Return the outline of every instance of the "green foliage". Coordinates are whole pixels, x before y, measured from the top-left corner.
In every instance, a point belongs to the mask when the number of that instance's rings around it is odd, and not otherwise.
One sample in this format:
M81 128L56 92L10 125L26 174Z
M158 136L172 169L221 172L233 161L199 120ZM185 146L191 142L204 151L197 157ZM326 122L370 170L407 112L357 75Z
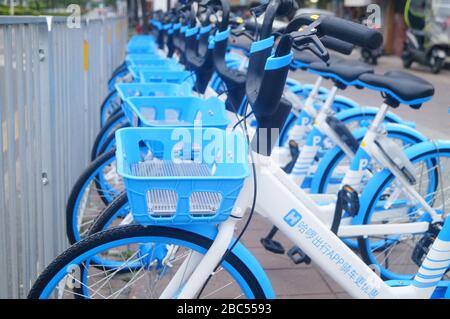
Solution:
M14 9L14 15L40 15L40 12L32 8L19 6L15 6ZM10 6L0 5L0 15L9 15L10 13Z
M62 9L66 8L71 4L78 4L81 8L82 13L84 12L87 4L93 1L85 0L30 0L27 7L25 7L17 4L14 8L14 15L46 15L65 16L71 14L65 11L59 12L49 12L48 9ZM0 4L0 15L10 15L10 8L9 4L7 5ZM105 5L115 4L115 0L106 0Z

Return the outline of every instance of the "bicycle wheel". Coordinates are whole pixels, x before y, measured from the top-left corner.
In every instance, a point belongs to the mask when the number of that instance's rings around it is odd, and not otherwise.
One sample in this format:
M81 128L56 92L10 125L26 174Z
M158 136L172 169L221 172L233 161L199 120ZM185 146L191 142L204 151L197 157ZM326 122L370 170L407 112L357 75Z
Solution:
M312 179L310 192L319 194L328 193L336 193L345 174L349 168L351 160L339 147L334 147L322 158L316 171ZM418 132L413 129L405 127L401 125L389 124L387 127L387 133L390 138L398 143L399 147L404 148L425 141L425 138L421 136ZM365 131L361 130L357 132L355 130L355 138L360 142L364 136ZM380 170L375 163L371 163L374 170Z
M108 135L99 148L97 152L97 154L96 158L110 151L115 148L115 131L116 131L122 128L130 127L130 123L126 122L118 126L112 134Z
M122 179L116 174L115 150L111 150L100 156L88 166L72 188L66 208L66 230L69 241L72 244L81 239L100 211L111 202L117 196L123 191L123 186Z
M340 187L343 177L350 167L351 159L337 146L327 152L318 164L318 167L313 176L311 182L310 193L317 194L336 194ZM405 130L403 125L393 125L391 124L386 127L388 136L398 143L399 147L405 148L411 145L424 141L425 139L413 129L407 128ZM358 249L358 241L353 238L341 238L347 245L353 249ZM365 129L360 129L354 133L356 139L360 142L363 138L365 134ZM375 172L381 170L382 168L372 161L370 165L371 172ZM368 178L364 178L359 189L363 190L365 186L364 185L368 182Z
M158 298L161 293L185 261L205 253L212 244L212 240L199 234L176 228L153 226L130 225L110 229L90 236L72 246L54 260L42 273L37 279L29 293L27 298ZM200 298L264 298L268 297L254 271L239 258L234 251L226 255L225 261L216 271L201 295ZM93 257L101 255L113 256L118 263L117 268L103 270L93 264ZM120 270L132 266L133 272L120 273ZM184 278L185 273L180 272Z
M111 115L115 112L113 111L120 109L120 99L117 94L118 93L115 89L108 93L108 94L102 103L101 107L100 108L100 126L103 127L103 126Z
M122 62L111 74L111 75L108 81L108 83L112 79L118 74L124 71L127 67L127 65L126 61Z
M130 74L128 68L128 67L121 69L120 71L115 73L114 76L112 76L108 82L108 90L111 91L115 90L115 84L120 81L125 77Z
M91 224L86 235L89 236L109 228L120 225L123 220L127 215L131 213L128 200L126 193L122 193L113 200L113 201L100 212L95 219Z
M99 150L102 146L106 139L112 134L119 128L120 128L122 124L128 122L124 115L125 114L121 111L114 115L109 118L108 119L97 135L91 150L91 161L94 161L99 154Z
M405 280L413 278L439 230L438 228L430 224L429 230L422 233L402 233L384 236L370 236L363 238L358 238L359 245L362 257L366 263L371 264L378 268L383 278ZM420 204L414 202L400 190L395 177L389 171L385 170L374 176L361 196L361 207L360 212L361 224L381 224L425 222L431 221L429 215ZM417 172L415 188L432 208L440 214L449 213L450 209L450 142L445 145L436 147L430 142L413 146L406 151L415 167ZM450 279L447 274L446 279Z

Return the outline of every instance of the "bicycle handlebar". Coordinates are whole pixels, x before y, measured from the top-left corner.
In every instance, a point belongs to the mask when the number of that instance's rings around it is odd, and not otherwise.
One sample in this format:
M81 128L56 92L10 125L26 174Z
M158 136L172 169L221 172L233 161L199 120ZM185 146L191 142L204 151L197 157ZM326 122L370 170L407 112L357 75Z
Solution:
M324 17L305 15L299 15L292 20L286 28L286 33L294 32L303 26L309 25L320 18L320 23L317 32L318 37L329 36L348 43L368 49L377 49L383 44L383 37L381 33L377 31L360 24L335 17L325 16Z
M340 40L329 35L325 35L320 38L320 40L326 48L337 52L346 55L350 55L354 48L354 44ZM255 32L257 28L261 29L262 25L249 20L245 20L241 25L243 24L246 30L253 32ZM272 33L283 33L287 30L284 26L283 28L274 29Z
M376 49L380 47L383 42L383 38L381 33L373 29L371 29L363 25L336 17L325 17L322 21L320 27L321 31L326 35L328 35L346 42L348 42L361 47L369 49Z
M334 38L330 36L323 36L320 40L325 47L327 48L345 55L350 55L354 49L354 45L350 43Z

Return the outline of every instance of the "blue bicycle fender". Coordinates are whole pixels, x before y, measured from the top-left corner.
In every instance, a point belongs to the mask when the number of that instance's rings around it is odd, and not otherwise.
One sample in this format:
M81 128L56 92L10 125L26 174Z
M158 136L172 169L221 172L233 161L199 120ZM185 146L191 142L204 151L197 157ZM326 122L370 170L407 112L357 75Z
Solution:
M244 245L238 242L233 249L233 253L245 264L252 273L257 280L259 284L263 290L265 295L269 299L274 299L276 296L269 279L266 274L262 267L258 261ZM214 240L217 234L217 228L212 225L188 225L178 226L174 225L170 227L178 228L195 233L210 239Z

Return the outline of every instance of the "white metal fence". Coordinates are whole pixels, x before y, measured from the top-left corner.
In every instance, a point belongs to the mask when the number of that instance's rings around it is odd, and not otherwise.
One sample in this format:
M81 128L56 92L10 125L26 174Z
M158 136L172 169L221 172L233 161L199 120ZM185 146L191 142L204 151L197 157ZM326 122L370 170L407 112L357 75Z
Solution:
M81 21L81 28L68 28L65 18L53 18L50 31L45 17L0 17L0 298L18 298L25 297L37 275L58 254L68 245L65 236L65 206L70 189L88 163L90 148L99 129L99 108L107 92L107 81L113 69L123 61L127 37L127 18L109 18L102 20Z

